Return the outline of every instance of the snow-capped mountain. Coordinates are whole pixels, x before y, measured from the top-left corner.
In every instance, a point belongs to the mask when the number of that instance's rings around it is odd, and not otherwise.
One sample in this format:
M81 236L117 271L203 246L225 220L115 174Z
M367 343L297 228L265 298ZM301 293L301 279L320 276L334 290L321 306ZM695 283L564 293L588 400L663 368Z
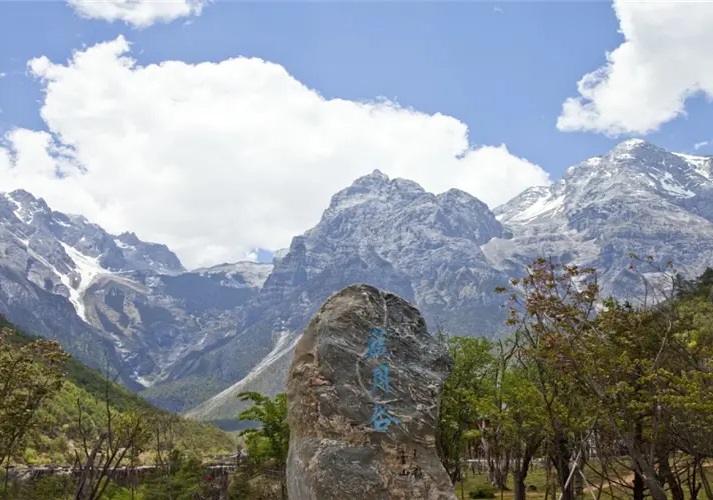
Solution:
M633 139L622 143L603 156L592 158L569 168L562 179L549 187L531 188L504 205L495 209L498 218L513 234L513 238L492 240L482 248L494 266L510 274L537 255L545 255L557 258L561 261L595 266L602 274L600 283L605 293L623 297L641 297L643 284L638 276L628 271L630 252L645 257L651 254L660 261L671 259L678 270L685 274L694 275L713 263L713 158L671 153L641 140Z
M400 179L390 180L378 172L358 180L333 198L319 225L295 240L283 264L279 264L250 308L276 294L274 303L290 304L274 313L269 322L236 337L235 343L266 356L245 378L187 413L200 419L227 418L237 409L234 394L241 389L273 393L282 390L293 344L308 317L326 296L351 282L362 281L392 290L415 303L429 320L432 330L442 319L448 332L456 334L496 334L501 326L500 301L492 289L523 272L524 266L537 256L546 255L565 263L595 266L601 273L603 293L634 298L646 293L640 276L629 271L630 253L654 257L658 262L671 258L678 269L692 276L713 263L713 162L710 158L670 153L638 139L623 142L607 154L575 165L555 185L532 187L493 212L473 197L455 190L436 196L425 192L415 183ZM201 359L219 359L222 353L241 358L240 351L226 351L227 344ZM266 319L266 313L256 310L253 317Z
M235 309L256 294L272 266L249 263L239 263L224 271L213 268L194 273L185 271L176 255L164 245L143 242L133 233L112 235L81 217L52 211L42 199L38 199L25 191L19 190L0 195L0 313L30 332L57 339L73 354L96 368L107 369L106 365L120 373L125 384L137 389L162 378L176 360L206 342L210 343L234 331Z
M693 277L713 263L713 158L671 153L641 140L627 140L603 155L570 167L561 180L549 186L532 187L493 211L471 195L455 189L435 196L409 180L389 178L377 170L334 195L317 226L294 238L288 249L275 252L272 264L240 263L187 271L165 246L141 242L134 234L111 235L80 217L52 212L43 202L20 190L0 197L0 312L32 332L58 338L71 352L90 362L107 358L117 370L123 370L125 383L133 387L149 386L143 394L161 405L203 419L234 418L238 390L256 390L271 394L282 390L295 342L312 314L333 293L350 284L363 282L394 292L419 306L432 330L442 328L452 334L497 335L503 330L502 297L493 293L494 288L523 273L524 266L537 256L548 256L563 262L597 267L604 293L632 299L651 293L630 269L629 253L653 257L659 263L671 258L678 270Z
M465 192L453 189L439 195L429 193L416 183L403 179L391 179L377 170L334 195L318 224L301 236L294 238L288 253L278 262L258 295L246 308L236 336L193 360L184 376L207 376L212 366L220 366L225 383L242 379L239 383L191 411L189 415L200 418L229 418L236 411L238 403L234 395L238 390L257 390L270 393L281 390L294 343L311 316L331 294L350 284L363 282L392 291L418 305L432 330L443 328L452 333L469 334L492 334L503 324L502 298L493 293L495 287L507 282L507 276L490 265L480 247L495 237L501 238L509 236L485 204ZM257 364L261 357L270 361Z

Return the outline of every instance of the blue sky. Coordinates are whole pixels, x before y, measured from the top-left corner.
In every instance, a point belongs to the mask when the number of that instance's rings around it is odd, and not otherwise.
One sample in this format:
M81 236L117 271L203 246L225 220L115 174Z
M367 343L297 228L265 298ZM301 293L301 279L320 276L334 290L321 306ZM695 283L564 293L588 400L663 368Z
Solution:
M216 61L237 56L254 56L282 64L294 77L327 97L366 100L382 96L427 113L441 112L459 118L470 126L471 143L507 144L512 152L524 156L558 177L567 166L607 150L624 137L608 138L600 134L559 132L554 126L563 100L575 93L577 79L605 62L605 54L623 41L614 12L609 2L452 2L410 3L394 2L277 2L255 3L219 2L209 5L200 16L138 30L121 23L82 19L66 4L59 2L14 2L0 3L0 45L13 48L0 53L0 71L9 75L0 81L0 125L5 129L14 126L43 127L36 100L40 98L40 84L25 73L27 60L44 54L56 62L69 58L73 50L113 38L122 33L136 45L134 55L141 65L173 58L189 62ZM693 145L710 139L713 108L700 97L687 106L688 116L662 126L662 131L644 136L664 148L693 152ZM701 148L699 153L713 153L713 148Z
M605 151L627 137L643 137L669 150L701 154L713 154L712 128L713 110L698 74L663 89L679 86L689 94L684 110L663 109L642 124L626 118L657 106L659 87L636 90L643 102L622 111L602 112L603 119L578 115L573 131L558 130L557 123L564 101L578 94L577 81L607 63L606 55L625 42L617 15L609 2L428 2L413 3L395 2L278 2L250 3L217 1L205 5L200 15L186 16L138 29L120 20L87 19L66 2L13 2L0 2L0 74L0 126L2 133L17 128L39 131L52 129L40 116L46 83L29 74L27 62L44 55L54 64L65 65L73 53L122 36L131 44L130 55L142 67L163 61L218 62L240 56L255 57L281 65L293 77L328 100L372 101L380 96L426 114L443 113L468 125L471 146L506 144L508 152L541 167L556 181L568 166ZM633 11L629 14L639 27L651 28L653 13ZM619 61L623 74L639 74L625 64L646 63L643 55ZM604 97L620 91L622 104L631 101L625 81ZM69 136L58 124L52 132ZM640 54L647 54L643 41L638 45ZM154 237L166 236L147 230Z

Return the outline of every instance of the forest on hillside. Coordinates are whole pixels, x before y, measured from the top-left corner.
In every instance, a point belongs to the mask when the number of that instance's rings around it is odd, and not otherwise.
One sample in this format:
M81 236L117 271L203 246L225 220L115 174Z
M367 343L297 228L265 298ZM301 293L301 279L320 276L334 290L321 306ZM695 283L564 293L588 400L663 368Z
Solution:
M437 333L448 346L456 364L441 394L437 451L459 498L628 498L679 499L713 498L713 270L709 269L695 280L683 280L670 263L659 266L650 258L633 258L629 273L636 273L660 294L658 300L623 301L600 296L596 270L538 259L523 271L523 276L498 289L509 312L510 336L496 341L477 337L449 337L446 330ZM56 343L31 337L3 322L0 340L0 378L3 382L0 404L0 457L4 470L4 498L43 499L286 499L285 470L289 441L285 394L271 398L255 393L235 394L255 404L235 418L261 424L235 435L156 409L134 394L68 357ZM73 472L21 479L13 471L44 464L67 465Z

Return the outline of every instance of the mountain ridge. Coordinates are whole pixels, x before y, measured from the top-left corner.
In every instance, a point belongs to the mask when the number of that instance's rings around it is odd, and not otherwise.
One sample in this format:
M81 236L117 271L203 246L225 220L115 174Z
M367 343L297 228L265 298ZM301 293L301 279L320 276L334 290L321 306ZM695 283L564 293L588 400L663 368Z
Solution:
M113 364L125 373L124 382L159 405L207 420L232 416L237 406L230 392L256 389L269 394L281 390L294 343L314 311L333 293L350 284L364 282L396 293L420 308L432 330L445 329L456 334L497 336L504 330L501 299L493 294L494 288L519 275L532 258L545 253L563 263L592 265L601 271L603 293L636 299L641 293L640 277L628 270L630 253L673 259L683 274L697 275L713 257L713 157L669 152L637 138L622 142L608 152L569 167L561 179L547 186L534 186L494 209L466 192L455 188L435 195L409 179L391 178L376 169L334 194L316 226L293 238L288 249L273 252L273 263L227 263L186 271L169 248L141 242L134 233L110 235L84 218L57 213L27 192L0 196L0 250L5 252L0 267L0 310L18 314L31 325L47 323L41 333L64 326L63 340L78 353L98 340L101 346L84 355L89 358L113 350ZM38 243L32 235L38 233L47 241Z
M492 211L480 201L461 191L453 190L437 195L430 194L411 181L391 180L378 170L355 181L352 185L335 194L317 226L294 239L289 255L304 264L293 269L304 282L316 281L327 260L320 256L319 243L331 238L340 239L348 246L351 232L357 230L364 242L378 241L379 235L369 230L368 218L379 219L378 212L384 212L397 221L402 216L398 209L398 202L388 201L394 189L414 207L430 196L445 203L439 210L425 210L416 214L406 211L409 223L426 222L423 226L394 232L402 245L377 244L379 254L389 265L398 262L393 253L427 252L430 241L425 231L443 222L449 229L442 232L454 238L441 245L455 247L459 238L478 246L486 263L496 271L481 289L483 295L491 295L495 287L520 274L531 259L541 254L548 254L563 263L593 264L603 272L603 292L634 298L641 293L640 276L629 271L629 253L671 255L692 275L702 270L713 255L713 223L692 212L689 200L699 196L698 211L713 205L706 173L712 158L675 155L641 140L628 140L618 145L607 154L587 160L570 168L563 178L549 186L534 186ZM283 338L297 339L301 330L293 323L294 333L281 333L277 342L267 342L261 351L267 360L221 393L189 410L187 415L197 418L226 417L239 408L231 393L240 390L257 390L271 394L281 390L291 357L289 345ZM429 317L432 330L443 326L455 334L497 334L496 319L485 323L481 314L461 319L450 317L447 325L438 324L432 303L444 298L438 292L439 274L431 269L428 277L430 290L419 295L414 289L393 284L385 287L413 302ZM459 282L458 273L465 273L468 267L462 258L446 258L429 255L430 264L460 268L443 279L456 291L468 290L469 284L483 282L482 269ZM457 195L473 205L465 212L477 215L478 230L472 224L453 224L445 213L452 209L457 215L462 204L448 201ZM679 238L697 249L698 257L691 259L675 240ZM630 210L642 202L666 207L635 214ZM681 229L684 214L697 224L692 232ZM650 220L647 228L652 234L636 229L640 220ZM359 210L371 204L375 209L359 220ZM417 260L413 255L402 268L415 265ZM374 276L363 281L373 284L384 276ZM401 237L414 229L418 235L410 239ZM460 302L453 310L470 307L466 302ZM630 182L632 171L638 175L633 186ZM353 267L346 258L339 267ZM336 293L336 282L331 286L324 286ZM308 288L297 282L297 290ZM260 293L270 293L267 285ZM314 308L316 298L308 304ZM282 349L274 352L281 341ZM609 210L605 218L601 210Z

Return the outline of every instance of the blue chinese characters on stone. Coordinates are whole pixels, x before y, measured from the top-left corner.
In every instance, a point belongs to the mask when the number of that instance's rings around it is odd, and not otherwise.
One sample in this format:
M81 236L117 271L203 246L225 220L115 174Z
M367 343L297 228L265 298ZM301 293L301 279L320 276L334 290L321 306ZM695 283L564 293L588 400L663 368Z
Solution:
M376 389L380 389L383 393L387 394L390 392L389 379L389 365L386 363L382 363L373 369L372 374L372 391L376 391Z
M375 327L370 331L368 341L368 348L365 357L367 359L389 358L386 343L386 333L383 329ZM396 423L400 423L400 420L391 414L388 405L376 402L373 409L370 423L377 432L386 432L391 424ZM372 394L377 397L376 390L380 390L382 394L390 394L389 367L388 363L384 362L374 367L372 371Z
M375 430L381 432L386 432L392 423L400 423L400 420L389 413L390 408L386 405L376 403L373 410L370 422Z
M387 356L386 343L386 334L381 328L373 328L369 334L368 345L368 349L366 355L367 359Z

